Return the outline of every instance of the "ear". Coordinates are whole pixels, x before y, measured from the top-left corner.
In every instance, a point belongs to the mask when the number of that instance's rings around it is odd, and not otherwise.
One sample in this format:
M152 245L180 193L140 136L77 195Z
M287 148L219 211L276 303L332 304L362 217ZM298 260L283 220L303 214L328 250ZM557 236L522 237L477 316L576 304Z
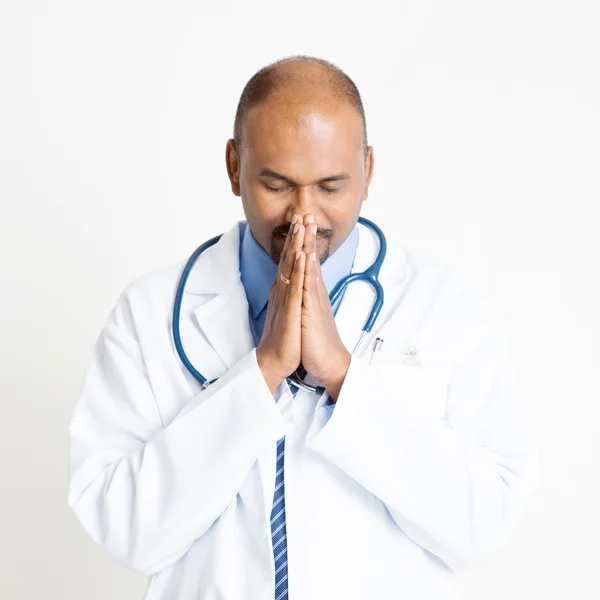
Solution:
M365 161L365 182L363 192L363 201L368 198L368 191L370 183L372 178L374 166L374 151L372 146L368 146L367 151L367 155Z
M227 171L231 184L231 188L234 195L241 197L239 172L240 170L240 162L236 148L234 139L229 139L226 144L226 165Z

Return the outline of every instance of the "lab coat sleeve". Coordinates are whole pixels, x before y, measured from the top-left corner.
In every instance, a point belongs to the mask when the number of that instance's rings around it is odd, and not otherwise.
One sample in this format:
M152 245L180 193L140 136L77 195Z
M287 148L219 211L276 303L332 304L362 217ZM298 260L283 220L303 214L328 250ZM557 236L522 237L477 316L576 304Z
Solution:
M441 416L425 404L420 409L402 390L420 380L409 370L421 367L404 366L387 373L359 358L353 357L332 416L307 444L371 492L385 504L394 522L412 540L441 559L451 570L464 569L484 563L504 550L511 540L538 485L539 473L537 444L528 429L515 369L511 361L503 322L494 314L488 312L487 318L464 326L455 342L457 358L448 382L446 409Z
M276 444L285 433L285 422L257 365L255 349L248 353L214 384L192 398L167 426L163 426L146 370L143 357L126 301L122 297L98 339L69 427L69 478L68 502L90 536L122 564L142 573L153 574L175 562L204 534L233 501L261 451Z

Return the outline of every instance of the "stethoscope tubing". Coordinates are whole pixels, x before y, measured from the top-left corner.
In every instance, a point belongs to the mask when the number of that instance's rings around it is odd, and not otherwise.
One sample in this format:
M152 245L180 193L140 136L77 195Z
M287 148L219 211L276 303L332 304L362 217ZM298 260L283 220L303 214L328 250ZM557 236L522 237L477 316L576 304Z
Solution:
M212 382L208 382L206 378L196 369L189 359L183 347L180 330L180 316L182 301L186 283L190 273L196 261L203 252L218 242L222 234L212 238L204 243L195 250L189 258L182 272L176 291L174 302L172 327L174 343L177 352L182 362L191 375L206 389Z

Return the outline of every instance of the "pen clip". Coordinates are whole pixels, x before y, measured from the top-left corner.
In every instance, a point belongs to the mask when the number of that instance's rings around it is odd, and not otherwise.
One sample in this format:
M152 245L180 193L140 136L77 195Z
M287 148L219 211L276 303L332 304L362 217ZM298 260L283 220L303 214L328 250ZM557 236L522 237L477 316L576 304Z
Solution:
M369 360L369 364L371 365L376 352L380 351L384 341L382 337L377 337L374 342L374 344L372 348Z

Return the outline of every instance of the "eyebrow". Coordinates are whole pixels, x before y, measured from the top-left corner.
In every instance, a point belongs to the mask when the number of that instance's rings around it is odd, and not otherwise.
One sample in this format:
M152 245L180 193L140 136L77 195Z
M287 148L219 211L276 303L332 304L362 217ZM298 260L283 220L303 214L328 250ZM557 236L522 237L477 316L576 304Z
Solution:
M269 169L264 169L260 172L259 176L264 176L283 180L291 184L296 185L294 181L288 177ZM329 181L337 181L350 179L352 177L347 173L342 171L342 173L325 177L312 183L323 183Z

